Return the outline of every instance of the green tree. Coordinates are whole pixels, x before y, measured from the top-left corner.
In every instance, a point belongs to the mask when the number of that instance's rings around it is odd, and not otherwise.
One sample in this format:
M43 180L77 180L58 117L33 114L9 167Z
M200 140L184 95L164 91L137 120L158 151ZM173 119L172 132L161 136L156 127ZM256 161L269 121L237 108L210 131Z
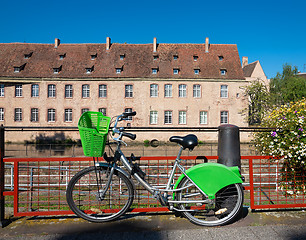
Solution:
M276 77L272 78L270 82L270 91L271 103L275 106L279 106L300 100L306 97L306 79L298 76L297 74L298 72L297 67L292 67L291 65L285 64L283 66L283 70L282 74L277 73Z
M266 86L262 81L258 80L251 82L251 84L247 87L246 88L246 94L248 95L249 99L249 103L248 116L249 124L253 125L254 124L260 124L262 119L267 111L269 107L269 94L268 90Z

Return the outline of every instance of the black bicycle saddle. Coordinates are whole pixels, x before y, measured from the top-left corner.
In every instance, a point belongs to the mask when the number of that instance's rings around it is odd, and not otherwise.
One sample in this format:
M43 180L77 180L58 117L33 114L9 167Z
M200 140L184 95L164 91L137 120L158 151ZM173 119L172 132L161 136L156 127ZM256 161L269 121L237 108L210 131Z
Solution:
M192 134L188 134L190 135L182 136L173 136L169 138L170 142L175 142L181 145L183 148L184 149L188 148L189 150L193 150L195 146L199 145L198 144L198 141L197 136L196 136Z

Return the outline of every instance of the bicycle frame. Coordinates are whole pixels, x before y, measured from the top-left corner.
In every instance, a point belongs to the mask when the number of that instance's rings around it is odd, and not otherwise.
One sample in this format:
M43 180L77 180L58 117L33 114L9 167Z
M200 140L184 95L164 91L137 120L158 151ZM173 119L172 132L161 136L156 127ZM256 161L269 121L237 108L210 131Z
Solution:
M177 168L181 173L185 175L198 189L206 198L208 197L187 175L184 166L180 165L181 159L181 155L184 147L181 147L178 154L176 158L167 183L166 188L160 188L151 186L149 183L142 178L136 173L132 175L142 186L153 195L156 199L160 201L162 205L185 203L208 203L212 204L212 200L190 201L185 201L169 200L168 197L172 195L168 195L169 192L177 192L189 187L189 186L183 187L185 188L180 188L174 189L173 179ZM116 153L120 155L120 160L129 173L132 173L133 169L129 161L121 150L120 147L122 142L117 142L117 146ZM111 168L109 178L110 180L115 169L122 171L126 176L130 176L131 174L126 173L125 171L116 165L115 161ZM171 210L175 209L173 206L170 206Z

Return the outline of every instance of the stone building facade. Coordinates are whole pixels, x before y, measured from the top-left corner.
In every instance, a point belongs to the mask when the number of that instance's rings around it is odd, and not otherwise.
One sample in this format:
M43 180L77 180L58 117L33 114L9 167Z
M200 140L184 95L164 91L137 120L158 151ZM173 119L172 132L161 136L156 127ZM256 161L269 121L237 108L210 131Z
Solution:
M223 44L209 44L208 39L202 44L158 44L155 37L152 44L124 44L112 43L109 37L105 44L61 44L58 38L53 44L11 43L0 44L0 124L7 126L70 126L76 126L80 115L85 111L100 111L109 116L114 116L126 111L136 111L137 115L131 120L127 120L121 124L133 127L217 127L222 124L233 124L242 127L248 126L242 111L247 108L247 98L244 94L243 89L248 83L244 76L240 61L237 45ZM30 139L34 140L37 136L38 132L26 132L19 134L7 132L6 141L22 141ZM139 141L156 138L162 140L167 140L173 133L157 132L143 133L137 133ZM216 140L216 133L204 133L197 133L200 140ZM78 134L70 131L66 136L78 139ZM242 136L242 140L246 140L248 136Z

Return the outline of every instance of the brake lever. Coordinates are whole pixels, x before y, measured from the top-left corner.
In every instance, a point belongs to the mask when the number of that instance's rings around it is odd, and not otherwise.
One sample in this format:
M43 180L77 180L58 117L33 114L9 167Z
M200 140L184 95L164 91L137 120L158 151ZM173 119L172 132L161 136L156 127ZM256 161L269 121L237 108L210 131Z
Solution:
M123 134L120 134L119 137L116 138L112 138L116 141L122 143L126 146L128 146L127 143L126 143L122 140L119 138L123 136L120 136Z

